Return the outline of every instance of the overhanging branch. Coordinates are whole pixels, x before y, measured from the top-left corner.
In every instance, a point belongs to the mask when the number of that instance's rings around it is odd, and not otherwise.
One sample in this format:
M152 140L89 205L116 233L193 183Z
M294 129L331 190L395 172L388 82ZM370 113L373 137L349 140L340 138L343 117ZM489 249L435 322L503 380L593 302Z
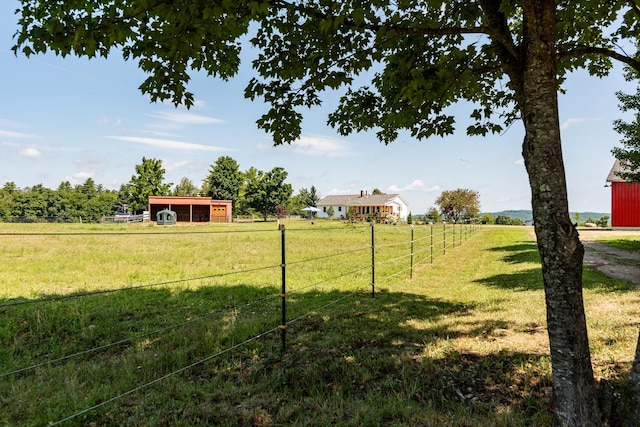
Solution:
M619 61L627 65L640 73L640 62L639 60L612 50L607 48L590 46L577 46L579 47L558 53L558 57L574 57L586 55L596 55L605 56Z

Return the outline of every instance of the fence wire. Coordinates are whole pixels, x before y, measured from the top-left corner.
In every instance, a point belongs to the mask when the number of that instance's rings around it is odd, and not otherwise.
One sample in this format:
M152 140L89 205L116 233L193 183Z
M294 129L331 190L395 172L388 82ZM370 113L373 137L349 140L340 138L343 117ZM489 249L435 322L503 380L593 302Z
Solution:
M0 304L5 312L11 307L23 305L66 300L124 291L179 284L193 281L217 278L281 268L284 274L285 266L305 264L368 251L372 254L371 264L366 262L347 271L324 279L294 287L287 292L300 295L304 290L336 282L346 277L370 269L372 273L371 282L372 288L377 278L385 281L413 270L414 267L421 264L415 255L430 251L421 263L427 263L436 252L445 254L448 248L458 245L476 231L471 229L468 234L460 232L456 240L447 239L447 234L451 229L444 229L437 234L431 225L429 235L417 239L412 235L412 239L399 242L376 243L372 228L372 244L362 247L276 265L271 265L190 278L171 280L148 284L64 295L59 295L31 300L16 300ZM163 381L260 339L279 330L283 331L287 324L300 322L314 313L326 309L367 290L363 286L340 297L313 308L307 308L304 313L286 321L284 325L273 326L251 337L163 375L125 391L50 424L52 426L60 425L144 389ZM161 334L237 310L240 307L246 307L261 304L269 300L273 300L284 295L272 294L264 297L216 310L186 321L163 327L141 334L31 365L0 374L0 379L30 371L40 367L56 364L142 339ZM233 231L219 231L167 233L154 232L124 233L0 233L0 237L9 236L48 236L55 235L100 236L116 236L136 234L225 234L245 232L272 232L275 230L235 230ZM410 257L412 261L410 266L397 269L389 273L375 275L375 265L390 265ZM382 255L389 253L387 249L404 245L411 246L410 253L381 260ZM299 230L318 232L328 228L306 229L293 229L288 230L295 233ZM429 246L415 245L426 240L431 240ZM362 238L368 241L369 237L365 232ZM336 226L335 230L345 230Z

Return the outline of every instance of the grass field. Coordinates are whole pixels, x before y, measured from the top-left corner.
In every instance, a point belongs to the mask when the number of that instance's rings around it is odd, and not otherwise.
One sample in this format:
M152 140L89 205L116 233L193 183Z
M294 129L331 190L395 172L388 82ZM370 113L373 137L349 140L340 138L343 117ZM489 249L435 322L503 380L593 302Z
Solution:
M0 225L0 425L190 426L197 425L274 425L551 426L550 368L540 265L530 227L484 227L474 234L431 234L429 227L414 227L414 276L409 278L410 227L375 227L376 295L371 297L371 227L330 222L286 221L286 351L281 355L282 235L274 223L232 224L192 227L154 227L146 225ZM640 296L634 285L609 279L594 270L584 270L585 300L595 373L616 385L628 372L636 344ZM431 263L431 239L437 251Z

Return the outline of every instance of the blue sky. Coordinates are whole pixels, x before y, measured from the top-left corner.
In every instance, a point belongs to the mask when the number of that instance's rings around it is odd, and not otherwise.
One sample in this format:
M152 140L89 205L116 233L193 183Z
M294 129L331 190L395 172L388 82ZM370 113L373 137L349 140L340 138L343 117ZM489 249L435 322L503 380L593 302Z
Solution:
M168 104L153 103L137 89L145 77L134 62L126 62L119 56L102 59L62 58L49 54L30 57L14 56L11 50L17 19L13 13L17 6L16 0L3 0L0 5L0 184L15 182L20 188L39 184L54 189L63 181L79 184L90 178L108 188L115 189L130 180L143 157L162 159L167 182L177 183L185 176L199 186L218 157L225 155L233 157L244 171L253 166L263 171L283 166L295 191L315 186L321 195L358 193L378 188L387 193L400 193L408 201L413 214L424 214L442 191L465 187L479 192L482 212L530 208L530 190L521 154L523 131L519 123L500 135L469 137L464 132L465 108L460 108L460 130L453 136L420 141L405 136L387 147L377 141L374 132L342 137L326 124L326 114L336 102L337 94L327 93L325 107L306 111L302 137L293 145L274 147L270 137L256 127L255 122L266 109L264 105L244 99L243 90L252 74L248 62L234 81L224 82L201 74L193 76L189 89L196 95L196 105L189 110ZM572 75L564 86L568 93L560 96L563 149L567 175L570 211L610 212L610 189L604 187L606 177L613 163L611 148L619 144L620 136L612 130L612 120L621 117L614 91L634 91L618 67L610 78L598 79L583 72Z

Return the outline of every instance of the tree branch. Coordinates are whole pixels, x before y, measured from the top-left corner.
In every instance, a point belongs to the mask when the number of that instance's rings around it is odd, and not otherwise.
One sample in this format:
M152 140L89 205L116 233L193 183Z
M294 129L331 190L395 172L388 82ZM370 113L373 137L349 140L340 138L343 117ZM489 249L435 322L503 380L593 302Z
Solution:
M630 7L636 14L640 19L640 5L637 4L635 0L628 0L628 3Z
M608 57L619 61L627 65L640 73L640 60L624 55L610 49L592 46L577 46L576 48L561 52L558 53L558 57L575 57L585 55L599 55Z

